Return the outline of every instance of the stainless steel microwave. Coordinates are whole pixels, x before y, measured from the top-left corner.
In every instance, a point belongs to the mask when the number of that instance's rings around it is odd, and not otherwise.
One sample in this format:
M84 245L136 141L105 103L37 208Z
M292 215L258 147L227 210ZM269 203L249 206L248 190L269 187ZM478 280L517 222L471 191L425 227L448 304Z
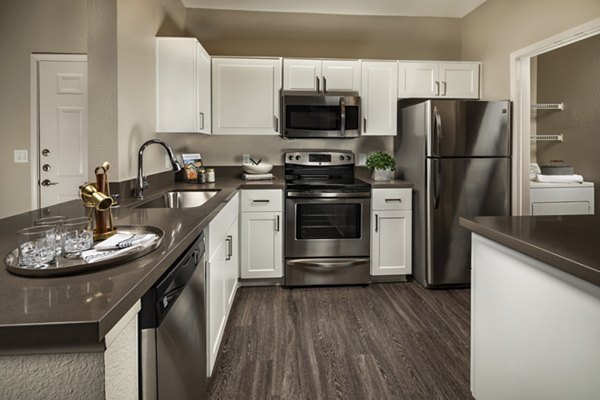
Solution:
M283 121L282 136L289 138L353 138L360 136L361 110L361 100L358 94L354 92L318 94L311 92L283 91L282 110Z

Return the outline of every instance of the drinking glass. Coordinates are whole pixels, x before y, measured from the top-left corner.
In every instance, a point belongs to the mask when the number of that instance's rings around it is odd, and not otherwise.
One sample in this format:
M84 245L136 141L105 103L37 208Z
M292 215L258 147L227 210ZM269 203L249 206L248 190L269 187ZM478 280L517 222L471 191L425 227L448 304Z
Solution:
M57 257L61 255L62 251L62 234L61 236L62 228L62 224L67 220L67 216L52 216L50 217L46 217L38 219L34 221L34 225L38 226L43 225L47 225L54 226L56 229L55 233L56 237L55 239L56 243L56 249L55 249Z
M93 235L91 219L83 217L66 220L62 226L63 256L70 259L76 258L80 256L82 251L90 249L93 244Z
M19 265L27 267L38 268L45 267L55 262L56 252L55 253L56 241L56 227L49 225L42 225L22 229L18 231L19 255Z

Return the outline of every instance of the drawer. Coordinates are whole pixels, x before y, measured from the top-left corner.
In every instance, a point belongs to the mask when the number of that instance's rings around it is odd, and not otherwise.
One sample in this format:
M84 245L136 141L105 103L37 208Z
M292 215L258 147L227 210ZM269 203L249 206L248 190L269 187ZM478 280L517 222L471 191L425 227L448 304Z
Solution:
M257 212L274 211L278 212L283 210L283 190L271 189L262 190L258 189L256 190L241 190L241 212Z
M385 210L408 210L412 209L412 189L372 189L372 210L382 211Z

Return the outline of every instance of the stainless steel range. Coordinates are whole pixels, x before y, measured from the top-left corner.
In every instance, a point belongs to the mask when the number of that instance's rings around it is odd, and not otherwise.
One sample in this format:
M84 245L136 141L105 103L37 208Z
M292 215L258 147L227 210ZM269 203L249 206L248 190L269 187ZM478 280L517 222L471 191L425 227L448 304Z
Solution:
M350 152L310 151L285 153L286 200L285 205L286 230L285 241L285 282L287 286L367 284L370 282L369 265L370 241L370 208L371 196L370 185L354 178L354 154Z

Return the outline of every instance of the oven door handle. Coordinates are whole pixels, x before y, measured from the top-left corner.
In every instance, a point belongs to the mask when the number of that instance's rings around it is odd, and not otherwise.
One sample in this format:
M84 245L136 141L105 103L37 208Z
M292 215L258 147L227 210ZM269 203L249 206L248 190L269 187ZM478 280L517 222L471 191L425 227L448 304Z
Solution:
M290 191L286 193L288 198L371 198L371 192L361 192L339 193L311 193L299 191Z
M316 268L323 269L321 268L333 269L344 268L362 265L369 262L369 260L365 258L353 258L349 259L330 261L319 259L296 260L288 261L288 265L295 266L305 268Z

